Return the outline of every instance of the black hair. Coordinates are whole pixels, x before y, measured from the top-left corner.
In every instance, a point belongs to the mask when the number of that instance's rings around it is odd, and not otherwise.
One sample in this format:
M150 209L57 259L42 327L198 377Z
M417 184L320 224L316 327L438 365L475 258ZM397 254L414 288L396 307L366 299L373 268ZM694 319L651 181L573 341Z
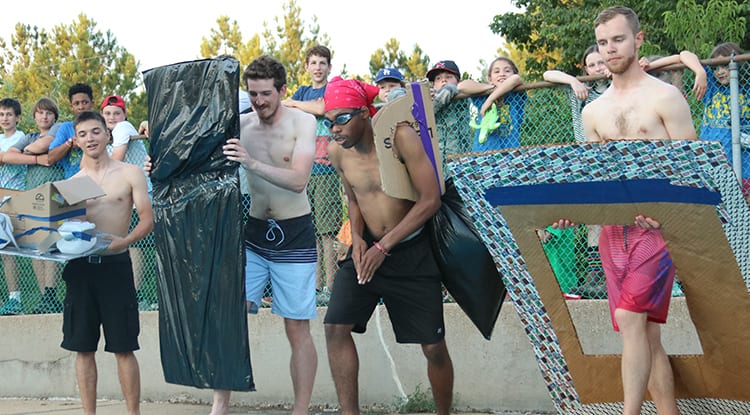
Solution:
M68 93L68 97L72 102L72 99L75 94L82 93L86 94L93 102L93 93L92 89L88 84L80 83L76 83L69 88Z
M16 116L20 116L22 113L22 109L19 101L15 99L11 98L5 98L0 100L0 107L11 108L14 112Z

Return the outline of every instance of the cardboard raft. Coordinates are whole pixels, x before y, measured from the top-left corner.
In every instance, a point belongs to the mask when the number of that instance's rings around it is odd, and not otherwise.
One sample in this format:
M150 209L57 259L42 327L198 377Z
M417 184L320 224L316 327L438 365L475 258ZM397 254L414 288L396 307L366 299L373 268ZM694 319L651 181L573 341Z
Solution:
M393 141L397 125L403 122L410 124L419 134L428 157L432 164L441 189L440 194L444 194L445 188L443 177L443 169L436 132L435 118L428 84L424 82L414 82L406 86L407 94L389 102L377 112L372 121L380 174L383 191L391 197L416 201L418 196L412 184L405 166L398 159L394 152Z
M676 396L681 399L711 399L743 405L750 403L750 389L746 386L750 373L750 215L737 181L719 145L705 142L651 142L583 144L515 149L500 152L480 154L449 160L456 184L498 267L535 350L539 366L559 413L581 410L589 404L622 402L620 355L584 355L561 290L535 231L563 218L582 224L632 224L637 213L659 219L685 295L686 302L703 350L703 355L669 355L674 373ZM655 190L646 193L641 185Z

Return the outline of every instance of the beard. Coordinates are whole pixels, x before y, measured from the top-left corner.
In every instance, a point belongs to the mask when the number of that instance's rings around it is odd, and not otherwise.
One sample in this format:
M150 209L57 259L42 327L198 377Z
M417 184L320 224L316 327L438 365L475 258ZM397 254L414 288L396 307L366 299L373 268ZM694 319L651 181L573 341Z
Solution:
M266 103L262 108L257 108L253 107L253 109L257 114L258 118L263 121L267 121L272 120L274 116L277 112L280 104L276 104Z
M606 66L612 74L621 74L625 72L632 64L635 60L635 55L631 55L626 57L622 57L616 62L611 63L607 61L605 61Z

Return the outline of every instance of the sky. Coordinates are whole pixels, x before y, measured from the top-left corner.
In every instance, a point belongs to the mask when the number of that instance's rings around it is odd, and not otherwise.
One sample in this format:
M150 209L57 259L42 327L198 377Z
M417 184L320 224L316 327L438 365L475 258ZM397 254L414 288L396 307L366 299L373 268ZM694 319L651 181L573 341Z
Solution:
M462 71L479 77L479 60L491 61L504 42L501 36L491 32L489 25L495 15L518 10L507 0L489 2L485 0L465 0L454 3L427 2L404 0L382 0L358 3L350 0L296 0L307 32L313 16L317 16L320 32L329 34L329 47L333 52L332 75L338 75L345 63L349 74L367 75L370 56L376 49L383 48L388 40L394 36L400 43L401 50L410 53L416 43L430 59L430 65L445 59L454 60ZM50 30L56 25L73 23L81 12L96 22L100 32L112 31L119 45L127 49L140 62L140 71L169 64L197 59L202 38L210 35L211 29L217 28L216 19L224 14L237 21L245 41L256 33L262 33L264 20L272 27L274 17L283 18L285 1L248 1L212 0L197 3L156 1L134 0L112 2L99 0L37 0L25 5L19 3L0 14L0 37L8 41L15 25L21 23Z

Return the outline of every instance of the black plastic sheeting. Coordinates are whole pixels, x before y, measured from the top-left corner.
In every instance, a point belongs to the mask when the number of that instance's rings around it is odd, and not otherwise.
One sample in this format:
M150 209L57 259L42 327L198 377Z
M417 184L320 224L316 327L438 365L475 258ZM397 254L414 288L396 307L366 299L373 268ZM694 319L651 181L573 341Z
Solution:
M503 301L506 295L506 288L490 254L473 225L472 220L451 178L446 183L441 207L429 222L433 252L442 275L443 285L485 338L489 340L500 312Z
M162 366L166 382L203 388L242 391L254 390L245 307L244 256L241 226L241 198L238 179L238 164L227 160L222 153L222 146L228 138L239 137L238 93L239 85L239 63L232 57L186 62L155 68L144 72L144 82L148 95L150 154L153 165L151 176L153 187L154 225L159 294L159 331Z

